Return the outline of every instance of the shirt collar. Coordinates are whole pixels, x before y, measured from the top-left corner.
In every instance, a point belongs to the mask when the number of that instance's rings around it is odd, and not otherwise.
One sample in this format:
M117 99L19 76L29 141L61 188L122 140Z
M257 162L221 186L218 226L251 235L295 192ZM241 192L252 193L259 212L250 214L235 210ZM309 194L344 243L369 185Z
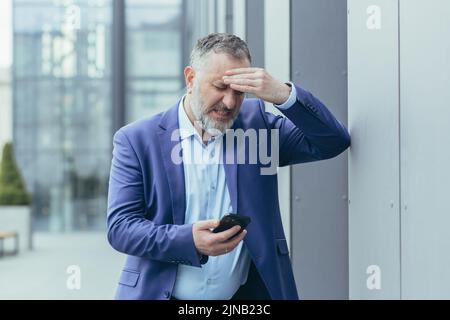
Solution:
M183 140L191 137L192 136L197 136L200 142L202 139L200 135L190 120L183 106L184 102L186 96L183 96L179 103L178 114L179 123L180 135L181 140ZM210 142L214 141L223 136L223 134L221 134L216 136L209 139Z
M182 141L183 140L192 136L196 134L199 136L199 135L195 128L188 117L187 113L184 109L183 104L185 99L184 95L179 104L178 116L179 120L180 137Z

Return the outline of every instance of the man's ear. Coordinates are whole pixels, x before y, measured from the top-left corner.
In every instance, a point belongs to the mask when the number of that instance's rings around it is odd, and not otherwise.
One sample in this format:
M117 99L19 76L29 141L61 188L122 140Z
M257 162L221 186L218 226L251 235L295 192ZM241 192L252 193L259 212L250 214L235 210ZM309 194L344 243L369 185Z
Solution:
M195 76L195 71L191 66L187 66L184 70L185 83L188 91L190 94L192 91L192 89Z

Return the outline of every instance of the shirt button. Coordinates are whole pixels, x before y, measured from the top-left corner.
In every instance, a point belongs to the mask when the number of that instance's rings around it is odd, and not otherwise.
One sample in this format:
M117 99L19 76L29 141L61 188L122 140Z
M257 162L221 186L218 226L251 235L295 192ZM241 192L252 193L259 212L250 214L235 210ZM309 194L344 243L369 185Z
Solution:
M207 279L207 284L211 284L212 280L211 279Z
M211 185L211 189L214 190L217 188L213 185Z

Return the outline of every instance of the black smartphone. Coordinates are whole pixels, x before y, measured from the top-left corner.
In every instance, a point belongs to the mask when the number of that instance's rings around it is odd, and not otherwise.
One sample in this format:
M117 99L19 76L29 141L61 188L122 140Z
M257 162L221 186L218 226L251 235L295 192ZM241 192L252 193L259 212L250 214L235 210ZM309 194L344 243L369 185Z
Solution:
M213 233L218 233L229 229L237 225L241 226L240 230L236 235L240 234L248 225L251 221L251 218L247 216L243 215L235 214L226 214L221 220L219 226L212 230Z

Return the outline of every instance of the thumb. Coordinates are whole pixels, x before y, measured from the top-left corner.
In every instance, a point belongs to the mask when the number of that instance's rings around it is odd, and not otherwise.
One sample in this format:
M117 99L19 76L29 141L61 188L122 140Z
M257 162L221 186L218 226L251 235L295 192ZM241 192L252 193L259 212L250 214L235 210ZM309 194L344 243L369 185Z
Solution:
M220 221L217 219L210 219L212 220L207 220L199 221L195 223L198 229L200 230L204 230L214 228L218 226Z

